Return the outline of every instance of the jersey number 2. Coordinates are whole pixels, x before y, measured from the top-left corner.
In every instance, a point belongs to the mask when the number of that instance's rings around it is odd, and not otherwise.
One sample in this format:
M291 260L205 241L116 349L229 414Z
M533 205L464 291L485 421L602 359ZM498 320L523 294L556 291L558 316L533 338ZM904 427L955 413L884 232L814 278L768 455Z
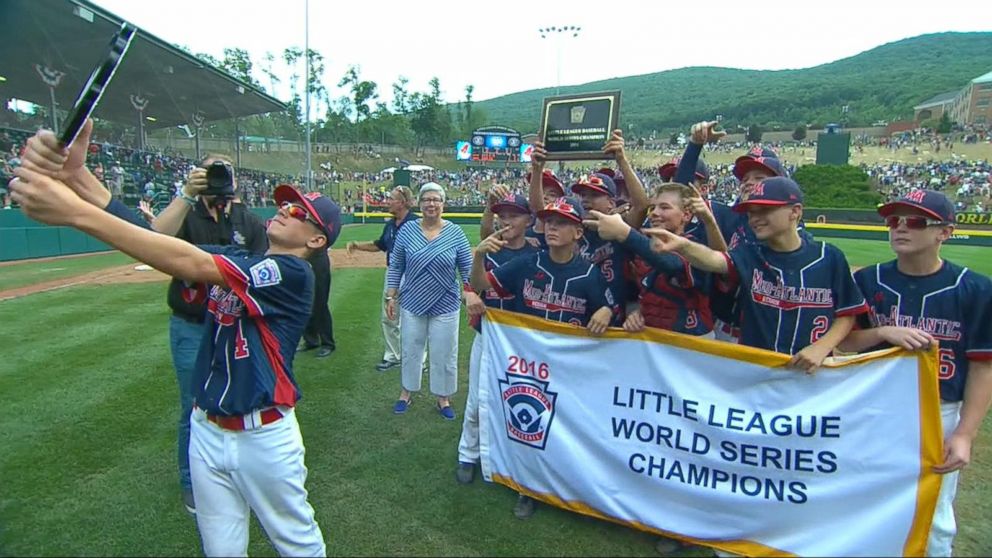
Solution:
M248 344L243 334L241 321L238 321L238 326L235 341L235 349L234 353L235 359L243 359L249 356Z
M810 344L817 342L829 329L829 319L825 316L816 316L813 321L813 327L810 336Z

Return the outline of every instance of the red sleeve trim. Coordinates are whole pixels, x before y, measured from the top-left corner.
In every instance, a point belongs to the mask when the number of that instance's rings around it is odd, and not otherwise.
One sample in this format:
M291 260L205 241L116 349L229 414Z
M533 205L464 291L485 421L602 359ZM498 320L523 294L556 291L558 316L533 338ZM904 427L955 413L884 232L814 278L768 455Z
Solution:
M739 273L729 252L721 252L722 256L724 257L727 264L727 271L726 275L730 283L735 285L739 283Z
M506 290L504 286L499 282L495 276L492 271L487 271L486 274L492 288L496 292L499 297L504 298L508 298L513 296L513 294Z
M835 316L839 317L854 316L860 315L868 312L869 309L866 301L859 305L852 307L848 308L840 309L835 312Z
M992 349L976 349L974 350L966 351L966 355L968 360L980 361L988 361L992 360Z
M249 316L254 317L261 316L263 313L259 304L248 294L249 280L248 276L236 265L223 255L214 254L212 257L220 272L226 281L229 287L242 301L248 310Z

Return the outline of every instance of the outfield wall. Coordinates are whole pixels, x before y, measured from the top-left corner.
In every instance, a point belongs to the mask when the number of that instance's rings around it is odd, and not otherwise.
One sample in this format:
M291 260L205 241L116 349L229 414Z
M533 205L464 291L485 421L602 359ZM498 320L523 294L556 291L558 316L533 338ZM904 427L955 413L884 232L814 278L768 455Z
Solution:
M107 245L87 235L69 227L54 227L33 221L17 210L0 210L0 261L10 261L96 252L111 249ZM887 240L887 229L879 224L878 215L874 211L806 208L805 213L808 226L815 236L826 238L847 238L869 240ZM962 221L948 245L992 246L992 227ZM388 213L370 212L368 213L342 214L342 223L383 223ZM454 207L455 211L445 212L445 218L460 224L478 224L482 213L457 211ZM275 212L275 207L251 209L263 219L271 218Z

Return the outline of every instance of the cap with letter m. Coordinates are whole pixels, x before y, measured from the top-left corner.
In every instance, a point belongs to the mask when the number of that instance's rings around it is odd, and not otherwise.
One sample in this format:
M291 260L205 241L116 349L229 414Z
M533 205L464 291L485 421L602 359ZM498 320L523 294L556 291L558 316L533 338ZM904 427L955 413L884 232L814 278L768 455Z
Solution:
M671 182L676 173L678 165L682 157L675 157L669 162L658 167L658 174L663 180ZM705 182L709 180L710 176L709 170L705 162L700 158L697 159L696 168L694 173L694 177Z
M494 213L498 213L502 211L512 211L527 214L532 214L528 199L521 195L512 193L496 202L491 205L491 209Z
M551 203L546 205L543 209L537 212L537 216L542 219L546 219L551 216L556 215L560 216L575 222L581 225L584 217L584 211L580 202L574 198L566 196L558 199Z
M936 191L920 189L912 191L895 201L883 205L878 208L878 213L883 217L887 217L900 208L908 208L944 223L951 224L955 223L955 212L953 204L944 194Z
M781 177L773 177L764 180L751 188L748 192L744 193L733 207L734 212L744 213L752 206L778 206L803 204L803 194L798 184L789 178Z
M586 190L601 195L606 195L614 199L617 197L617 188L613 178L607 175L598 173L594 173L587 176L583 176L574 184L571 187L572 192L579 195L582 190Z

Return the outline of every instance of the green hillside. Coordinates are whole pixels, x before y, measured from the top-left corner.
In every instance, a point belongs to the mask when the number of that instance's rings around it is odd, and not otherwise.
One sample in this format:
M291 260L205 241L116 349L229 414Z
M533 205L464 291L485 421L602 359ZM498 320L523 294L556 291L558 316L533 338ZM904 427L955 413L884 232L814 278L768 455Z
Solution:
M828 122L843 122L842 106L848 105L847 124L853 126L869 125L878 120L889 121L912 118L913 106L936 94L960 88L973 78L992 70L992 32L977 33L946 33L923 35L883 45L849 58L806 69L774 71L761 71L711 67L692 67L644 75L616 78L561 88L561 94L614 89L619 89L623 92L621 121L639 135L654 131L667 131L722 114L726 128L758 124L767 129L791 129L801 122L819 127ZM544 97L555 93L554 87L516 93L476 103L497 123L513 126L523 132L534 132L539 122L539 110Z

